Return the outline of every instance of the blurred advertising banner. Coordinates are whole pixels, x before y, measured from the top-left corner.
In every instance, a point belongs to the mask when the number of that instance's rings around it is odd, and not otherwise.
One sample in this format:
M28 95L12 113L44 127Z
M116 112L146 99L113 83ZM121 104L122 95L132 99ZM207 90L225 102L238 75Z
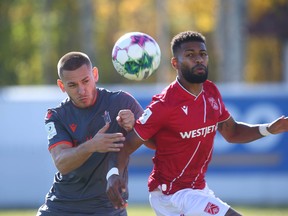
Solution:
M57 86L29 86L25 87L9 87L0 89L0 102L1 120L0 129L1 133L0 156L0 168L6 177L1 179L0 190L5 196L0 197L0 208L38 207L42 204L46 194L50 188L53 181L53 177L56 170L47 147L47 135L44 125L44 119L47 108L55 107L66 97ZM279 135L272 135L249 144L228 144L221 136L217 134L214 145L214 154L207 173L207 181L216 194L224 200L240 204L279 205L288 205L288 133ZM225 103L235 120L250 123L267 123L283 115L288 115L288 85L270 85L252 86L231 84L233 85L219 85L219 89L222 94ZM147 179L152 169L152 158L155 152L143 146L132 154L129 169L130 175L129 182L130 198L131 202L148 203ZM160 84L146 85L136 83L128 86L119 85L103 86L111 90L123 90L132 94L144 108L148 105L153 95L160 92L165 86Z
M217 132L214 144L214 154L207 173L221 172L230 173L268 172L284 172L288 173L288 133L277 135L271 135L256 141L246 144L232 144L225 141L221 135ZM220 88L226 106L235 120L238 121L248 123L265 123L270 122L283 115L288 115L288 94L284 92L279 92L279 90L272 88L270 92L266 94L264 93L270 89L268 85L263 93L262 88L257 88L253 91L249 89L239 88L244 90L235 92L235 89L229 92L229 88ZM154 151L147 149L144 145L131 156L130 171L136 173L146 171L151 171L152 164L151 159L154 155ZM151 98L145 97L136 97L144 108L149 104Z

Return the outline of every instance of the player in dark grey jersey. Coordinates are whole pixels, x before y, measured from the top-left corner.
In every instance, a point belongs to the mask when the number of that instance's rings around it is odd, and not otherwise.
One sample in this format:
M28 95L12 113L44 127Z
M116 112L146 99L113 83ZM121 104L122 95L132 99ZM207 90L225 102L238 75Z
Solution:
M70 52L63 56L59 61L57 66L59 78L57 83L61 90L68 94L68 98L57 107L48 110L45 119L45 125L48 135L48 147L58 171L55 175L53 184L46 197L45 203L38 210L37 216L80 216L84 215L103 216L123 216L127 215L126 209L115 209L112 205L106 194L106 187L107 183L106 176L108 171L114 164L116 156L115 155L123 145L126 133L132 129L135 119L139 117L143 111L140 105L132 96L127 93L122 91L112 92L106 89L95 87L98 80L98 71L96 67L92 67L89 57L86 54L78 52ZM127 170L125 173L127 177Z

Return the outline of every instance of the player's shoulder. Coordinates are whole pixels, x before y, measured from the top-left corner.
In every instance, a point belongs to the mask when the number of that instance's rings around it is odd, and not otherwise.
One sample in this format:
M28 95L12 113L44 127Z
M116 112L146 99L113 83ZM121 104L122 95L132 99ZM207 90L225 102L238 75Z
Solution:
M151 104L158 104L158 106L162 106L166 108L172 107L177 99L177 93L179 96L179 92L177 92L177 89L175 85L176 83L175 81L164 88L161 92L162 93L157 94L152 97L152 101Z
M204 91L208 92L212 92L213 94L213 92L217 94L219 94L219 90L216 84L213 82L209 80L207 80L203 83L203 87Z
M204 87L217 88L216 84L212 81L210 80L206 80L203 84Z
M134 104L137 104L137 100L129 93L125 91L121 90L112 91L107 89L101 88L99 89L98 90L98 99L99 103L103 104L104 106L108 106L113 104L113 106L120 108L127 107L127 106L129 107Z
M68 96L67 98L60 102L60 104L53 108L50 108L56 112L67 112L64 110L70 109L70 107L74 107L74 106L70 98Z
M49 120L57 118L62 115L66 115L67 113L67 108L69 111L69 107L72 106L71 101L69 98L67 98L62 101L58 105L54 107L48 108L46 113L45 118L46 121Z
M121 97L119 98L128 97L134 97L131 94L125 91L121 90L111 90L104 88L97 88L98 94L105 96L116 97Z

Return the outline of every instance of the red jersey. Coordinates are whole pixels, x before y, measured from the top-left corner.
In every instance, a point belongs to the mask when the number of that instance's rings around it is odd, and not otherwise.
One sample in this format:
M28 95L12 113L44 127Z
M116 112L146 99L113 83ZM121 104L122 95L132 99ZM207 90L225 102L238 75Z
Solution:
M201 93L197 96L190 93L176 80L163 90L161 94L155 95L143 114L136 122L134 129L140 138L144 140L153 139L156 145L156 151L153 160L154 166L148 182L149 192L161 185L163 194L172 194L184 188L203 189L205 186L205 175L208 165L211 160L213 149L213 143L217 128L218 123L227 120L230 116L222 100L222 98L216 86L210 81L204 81Z

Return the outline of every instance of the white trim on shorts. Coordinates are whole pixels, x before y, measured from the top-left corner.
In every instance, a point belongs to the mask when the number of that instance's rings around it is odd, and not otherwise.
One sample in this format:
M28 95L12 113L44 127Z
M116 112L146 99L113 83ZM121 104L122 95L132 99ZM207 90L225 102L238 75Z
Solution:
M207 185L204 189L200 190L196 189L197 190L188 188L178 191L171 195L167 195L163 194L161 190L157 189L149 193L149 199L151 207L153 208L157 216L214 216L212 215L219 216L224 216L227 212L230 207L229 205L221 200L215 196L213 191L209 189Z

